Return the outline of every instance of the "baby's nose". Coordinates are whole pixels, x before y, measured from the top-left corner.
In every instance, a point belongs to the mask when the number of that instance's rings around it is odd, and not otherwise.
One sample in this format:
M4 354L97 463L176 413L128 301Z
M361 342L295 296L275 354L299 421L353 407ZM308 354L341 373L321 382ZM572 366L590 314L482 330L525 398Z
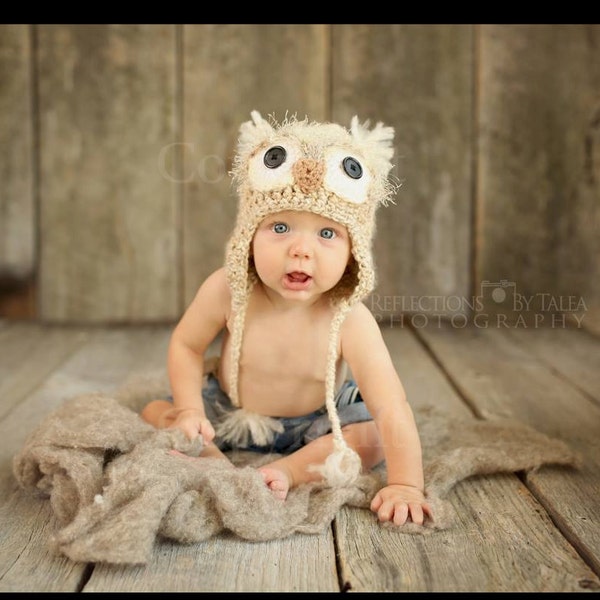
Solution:
M310 258L312 254L312 250L307 236L299 234L295 238L293 242L290 247L290 253L292 257L297 258Z
M304 194L307 194L316 191L322 185L324 173L324 164L313 159L305 158L301 158L293 165L292 172L296 183Z

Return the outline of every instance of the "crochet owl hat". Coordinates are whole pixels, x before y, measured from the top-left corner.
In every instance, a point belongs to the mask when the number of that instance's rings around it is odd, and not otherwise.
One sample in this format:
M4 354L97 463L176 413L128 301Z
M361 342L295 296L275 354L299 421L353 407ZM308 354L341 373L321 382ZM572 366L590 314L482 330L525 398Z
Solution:
M334 450L323 466L316 467L331 485L339 485L354 480L360 472L360 458L345 442L335 404L337 351L341 324L352 306L367 296L374 289L375 277L371 247L375 226L375 215L377 207L388 202L395 189L388 177L392 164L394 129L379 123L371 130L368 123L360 124L356 116L352 118L349 131L338 124L310 122L306 119L287 118L281 123L265 121L257 111L252 111L251 120L242 124L232 171L239 198L237 221L226 247L225 270L232 297L233 321L231 335L231 351L230 396L233 404L239 407L238 376L246 310L251 290L258 279L251 256L252 239L258 226L268 215L282 211L310 211L346 226L350 238L353 261L331 295L334 310L328 343L325 402L334 437ZM256 444L270 441L262 428L250 417ZM282 427L277 420L267 418L266 429Z

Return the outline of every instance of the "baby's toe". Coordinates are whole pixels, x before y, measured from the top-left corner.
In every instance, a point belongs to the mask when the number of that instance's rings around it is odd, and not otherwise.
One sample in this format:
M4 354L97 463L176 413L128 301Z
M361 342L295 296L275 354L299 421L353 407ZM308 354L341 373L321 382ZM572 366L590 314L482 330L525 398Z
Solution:
M284 500L286 499L289 489L289 483L286 475L284 472L277 469L269 468L260 468L259 471L261 474L266 485L277 499Z

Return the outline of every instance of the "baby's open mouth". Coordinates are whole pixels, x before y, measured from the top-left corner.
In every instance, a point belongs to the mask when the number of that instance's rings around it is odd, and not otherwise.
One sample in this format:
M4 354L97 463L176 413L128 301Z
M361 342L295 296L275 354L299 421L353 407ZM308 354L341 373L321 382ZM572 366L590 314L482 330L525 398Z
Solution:
M310 278L311 277L307 274L303 272L298 271L294 271L292 272L287 274L287 277L290 282L297 283L303 283L307 282Z

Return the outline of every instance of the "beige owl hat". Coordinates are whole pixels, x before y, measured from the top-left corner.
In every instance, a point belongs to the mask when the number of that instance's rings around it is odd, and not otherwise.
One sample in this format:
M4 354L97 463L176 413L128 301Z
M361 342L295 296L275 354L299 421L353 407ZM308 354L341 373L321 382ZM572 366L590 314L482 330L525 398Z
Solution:
M348 130L338 124L310 122L306 119L287 118L281 123L265 121L257 111L252 111L251 120L242 124L232 173L239 197L237 221L226 248L225 269L232 296L233 319L231 345L230 396L233 404L239 407L238 376L246 310L251 290L257 279L251 256L252 239L260 222L270 214L292 210L313 212L344 225L349 233L353 262L332 292L331 301L335 309L328 342L325 401L334 439L334 450L323 466L316 467L331 485L340 485L355 479L360 472L360 458L345 442L335 404L337 351L341 325L351 307L366 297L374 289L375 277L371 246L375 227L375 213L379 205L387 204L396 188L388 177L392 164L394 129L379 123L371 130L367 122L361 125L355 115ZM248 430L256 443L263 445L272 439L272 431L282 430L277 420L252 414L242 408L231 414L236 416L217 427L217 434L231 441L247 440ZM240 425L243 421L246 432L240 436Z

